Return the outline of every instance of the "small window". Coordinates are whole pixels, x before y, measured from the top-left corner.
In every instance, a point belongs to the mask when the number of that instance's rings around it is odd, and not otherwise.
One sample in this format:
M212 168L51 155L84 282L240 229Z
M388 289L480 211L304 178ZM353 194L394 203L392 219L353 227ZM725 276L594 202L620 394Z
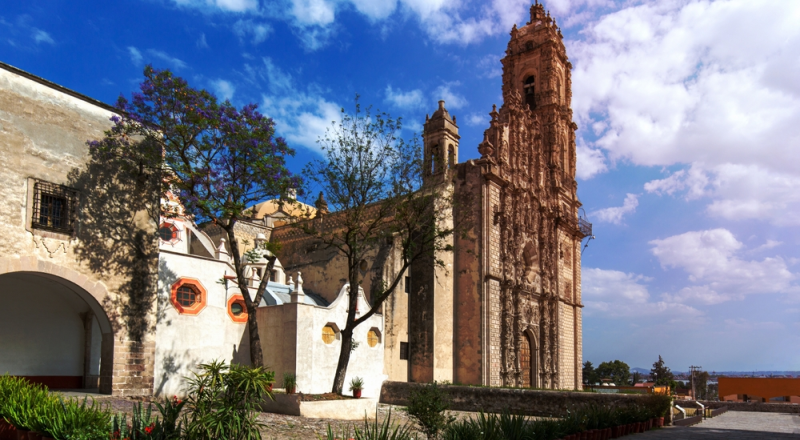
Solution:
M186 307L191 307L195 305L198 301L198 293L192 285L181 285L177 290L177 301L181 306Z
M404 280L404 285L405 293L407 293L407 294L411 292L410 277L408 276L406 276Z
M52 230L57 232L72 233L77 199L77 191L62 185L58 185L46 182L36 182L34 185L34 202L32 218L32 227L42 229Z
M174 224L164 223L160 225L158 232L159 236L162 241L169 242L177 238L177 229Z
M403 360L408 360L409 356L409 343L407 342L400 342L400 359Z
M240 303L237 302L233 303L231 307L231 311L234 316L239 316L243 314L244 310L243 306Z
M367 336L367 340L369 347L374 347L380 343L380 332L378 329L374 328L368 331Z
M332 326L328 325L327 325L323 327L322 336L322 338L325 343L325 344L329 344L333 343L336 338L336 332Z

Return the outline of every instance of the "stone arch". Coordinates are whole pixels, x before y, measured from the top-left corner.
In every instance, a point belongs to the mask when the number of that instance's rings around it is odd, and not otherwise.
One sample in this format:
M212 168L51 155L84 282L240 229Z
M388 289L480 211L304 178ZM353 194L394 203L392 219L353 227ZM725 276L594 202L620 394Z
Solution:
M103 301L110 296L104 284L94 280L71 269L34 257L0 257L0 276L23 288L37 289L40 294L46 295L51 291L42 289L47 286L57 287L59 300L72 304L85 305L85 312L77 313L73 311L60 316L64 322L69 322L72 334L63 336L70 341L68 351L75 348L76 336L81 342L80 353L71 352L69 367L52 366L38 361L34 353L37 347L24 347L22 353L31 353L28 363L22 362L17 365L18 372L11 372L49 385L54 388L98 388L101 393L111 394L116 370L124 370L126 365L115 365L115 329L112 321L102 306ZM30 322L31 330L42 330L41 324L32 319L21 318L23 322ZM0 294L0 300L21 303L26 298L9 296L3 298ZM75 320L80 320L83 334L75 334ZM99 361L99 370L94 370L90 364L96 365ZM61 335L52 335L57 342ZM46 305L37 304L37 309ZM39 348L38 353L46 351ZM61 372L70 374L52 374ZM8 282L1 284L8 286ZM75 371L78 367L82 371Z

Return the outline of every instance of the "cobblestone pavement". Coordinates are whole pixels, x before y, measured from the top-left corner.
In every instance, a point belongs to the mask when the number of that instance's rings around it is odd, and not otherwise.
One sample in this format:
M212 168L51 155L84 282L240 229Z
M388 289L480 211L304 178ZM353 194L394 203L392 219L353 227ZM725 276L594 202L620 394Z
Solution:
M800 415L794 414L747 412L737 412L731 411L690 427L670 427L639 434L632 438L645 440L676 439L685 439L689 440L702 439L729 439L733 440L756 439L800 439Z

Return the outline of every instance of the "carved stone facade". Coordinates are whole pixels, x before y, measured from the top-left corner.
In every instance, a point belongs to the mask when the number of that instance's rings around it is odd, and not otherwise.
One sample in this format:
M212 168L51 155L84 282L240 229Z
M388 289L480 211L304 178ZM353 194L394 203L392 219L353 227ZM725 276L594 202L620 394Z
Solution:
M584 236L578 225L579 201L576 194L576 124L572 121L570 65L558 26L540 4L531 6L531 21L521 28L514 26L503 63L503 107L492 110L490 124L479 147L480 159L457 164L458 128L442 103L424 127L426 170L430 185L451 185L454 193L470 193L471 205L455 208L472 210L474 221L464 237L455 237L453 266L449 273L434 274L421 268L412 271L412 293L409 299L409 333L411 352L410 381L446 380L482 385L573 389L581 387L581 351L580 241ZM440 352L450 350L445 339L452 338L452 368L450 373L435 365ZM454 331L446 331L450 322Z

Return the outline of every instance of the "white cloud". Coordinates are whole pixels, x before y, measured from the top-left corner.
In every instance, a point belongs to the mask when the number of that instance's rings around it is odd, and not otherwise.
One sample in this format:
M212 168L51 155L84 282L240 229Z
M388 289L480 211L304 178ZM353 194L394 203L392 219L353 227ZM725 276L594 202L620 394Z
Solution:
M488 128L489 118L488 114L472 113L467 116L467 125L474 126L485 126L485 128Z
M648 242L653 246L651 250L664 268L680 268L689 274L688 279L693 285L684 288L675 294L666 294L665 298L681 302L689 302L693 301L710 304L741 298L745 295L767 293L788 293L797 291L797 286L793 284L796 277L788 268L782 257L768 257L760 261L743 259L738 256L743 246L730 231L720 228L710 230L689 232L662 239L653 240Z
M785 214L800 211L800 173L790 173L770 170L761 165L723 164L709 167L701 163L695 163L687 170L679 170L664 179L647 182L644 186L645 190L652 193L673 195L685 191L685 199L690 200L706 197L712 200L707 207L708 214L729 220L758 219L778 225L800 225L800 217Z
M152 49L148 49L147 54L154 58L158 59L165 63L173 69L177 70L182 69L187 67L186 63L179 59L171 56L165 52L160 50Z
M465 106L469 103L464 96L452 90L452 87L458 86L459 82L453 82L438 86L434 92L435 101L444 100L446 108L451 109L457 109Z
M220 79L211 81L211 84L218 98L222 100L229 100L233 97L236 88L233 84L226 80Z
M342 107L323 98L312 88L304 90L297 88L291 75L274 64L270 58L263 58L261 66L252 66L246 65L246 70L251 81L266 81L270 94L262 94L261 112L276 121L276 130L292 145L300 145L313 150L318 151L317 141L320 136L325 134L327 128L331 127L331 123L340 120Z
M130 59L133 64L137 66L141 65L143 58L142 54L141 53L137 48L132 46L127 47Z
M204 9L215 9L228 12L244 12L257 10L258 6L258 0L172 0L177 4L181 6L186 6Z
M578 179L589 179L596 175L604 172L608 170L605 157L600 149L594 149L587 147L580 137L576 148L577 160L577 165L576 174Z
M252 20L244 20L240 19L233 25L234 33L242 40L249 39L252 44L258 44L266 40L269 35L272 31L272 27L268 24L264 23L258 23Z
M420 107L423 103L423 95L421 90L417 89L406 92L402 92L401 90L395 90L388 84L385 92L387 101L400 108L411 109Z
M593 215L602 222L608 222L616 224L620 224L623 218L626 214L633 213L638 205L638 195L629 193L628 192L622 206L618 207L611 207L598 210L593 212Z
M205 33L201 33L201 35L198 39L196 43L197 47L202 49L206 48L210 48L206 40L206 38Z
M56 43L49 34L45 31L36 28L32 28L32 37L37 44L42 43L47 43L52 45Z
M582 299L585 306L585 313L589 316L599 313L606 317L649 318L657 316L663 319L676 319L696 317L703 314L695 308L674 302L666 301L651 302L647 286L643 284L652 280L650 278L640 275L613 270L607 270L596 268L583 268L582 273Z
M661 194L685 193L686 198L712 197L708 213L725 219L752 218L790 222L777 212L800 209L800 168L789 158L794 156L800 145L800 82L795 78L800 66L800 3L761 3L742 0L708 2L694 1L644 3L602 16L585 27L582 41L567 42L573 65L573 106L578 124L593 128L598 139L586 139L586 148L602 148L610 161L626 160L636 165L655 166L687 165L686 169L647 184L646 191ZM557 3L567 9L574 8L576 3L566 0Z

